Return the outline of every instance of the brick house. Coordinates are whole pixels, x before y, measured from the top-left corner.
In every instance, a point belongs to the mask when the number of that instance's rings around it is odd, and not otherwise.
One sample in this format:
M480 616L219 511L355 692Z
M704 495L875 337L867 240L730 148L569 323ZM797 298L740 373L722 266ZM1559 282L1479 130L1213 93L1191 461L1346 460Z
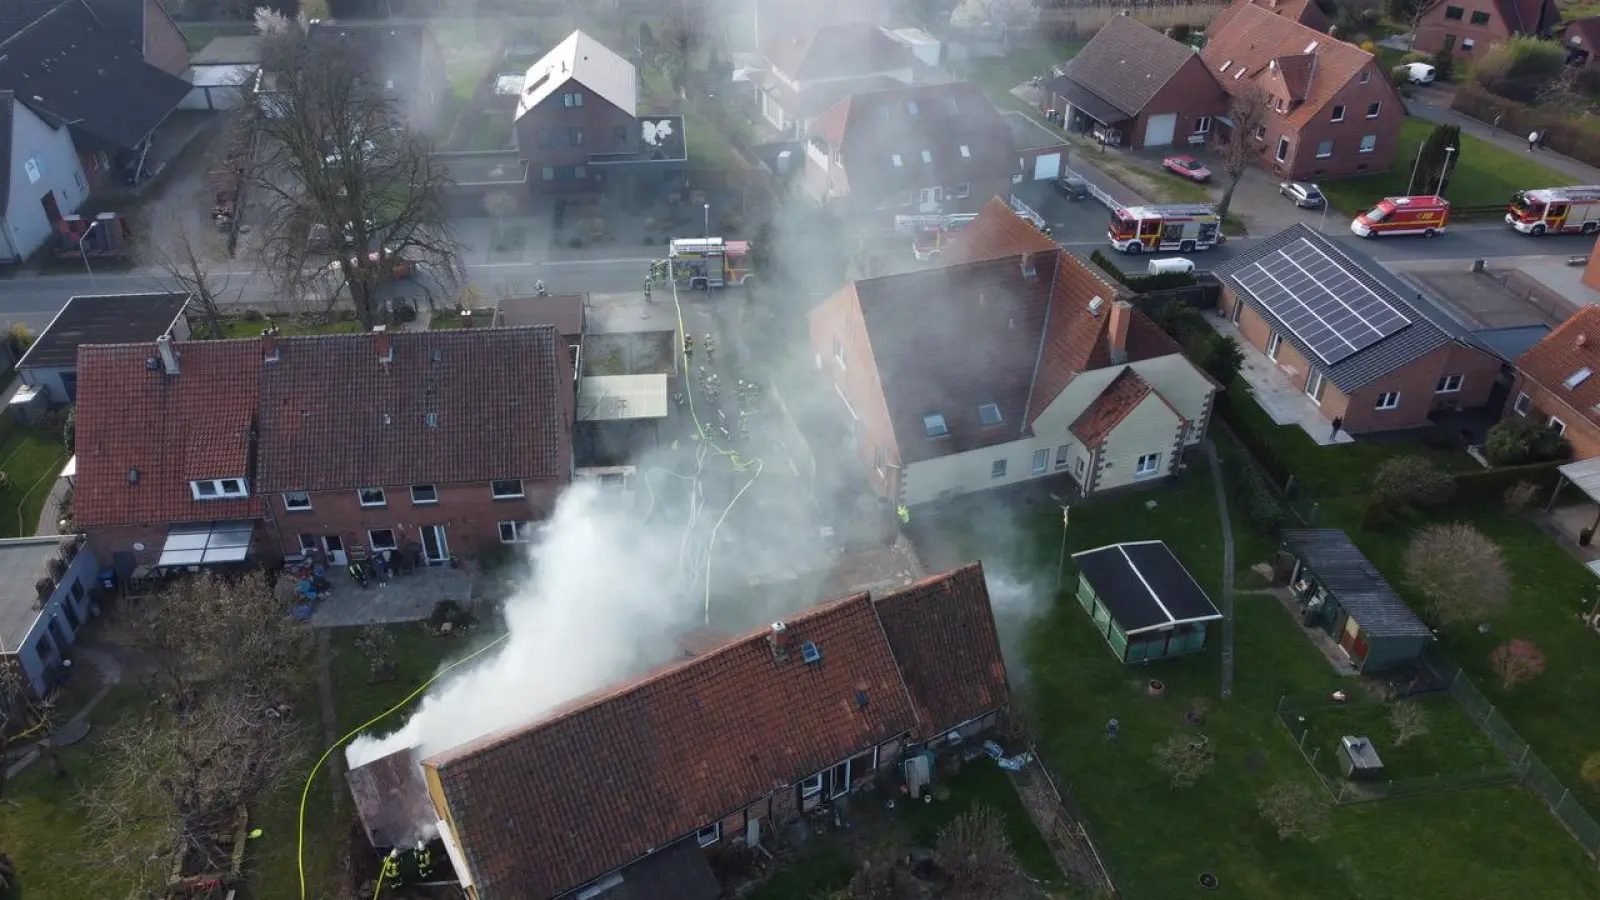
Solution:
M1582 284L1596 291L1600 291L1600 241L1597 241L1592 250L1580 279Z
M965 81L903 87L855 95L840 101L813 124L805 149L804 189L816 201L840 207L847 217L890 224L895 215L976 212L991 198L1009 196L1011 182L1020 170L1010 126L977 85Z
M1316 404L1326 420L1341 419L1343 431L1355 435L1428 426L1435 411L1475 409L1487 403L1501 369L1500 359L1472 344L1446 314L1421 295L1406 301L1414 292L1370 260L1340 248L1306 225L1300 224L1254 244L1216 269L1225 286L1219 312L1237 325L1241 338L1272 361L1284 378Z
M353 53L365 58L372 65L376 79L382 82L386 93L394 98L397 108L420 131L441 124L441 112L452 92L441 49L430 28L423 22L370 21L366 22L312 22L307 31L308 40L332 53Z
M872 23L830 20L830 24L792 32L762 46L766 69L754 74L758 109L765 120L784 135L796 138L806 137L815 119L839 102L854 94L890 89L930 78L935 72L918 60L913 52Z
M1560 12L1553 0L1439 0L1431 5L1418 23L1414 45L1415 50L1436 54L1443 51L1467 62L1513 35L1546 36L1560 23Z
M1054 244L996 199L944 251L940 268L853 282L822 303L810 314L811 343L818 377L829 383L859 466L877 495L911 507L955 496L1049 477L1085 496L1155 482L1177 472L1184 452L1206 434L1216 384L1184 358L1177 344L1131 303L1110 277Z
M1590 71L1600 70L1600 27L1600 16L1593 16L1569 22L1562 26L1557 38L1566 50L1568 64L1581 67Z
M573 391L566 346L553 325L540 327L293 337L84 346L79 350L78 471L74 512L98 554L123 568L184 565L167 552L168 536L205 531L230 535L232 553L189 563L269 562L300 552L339 566L359 553L385 549L418 553L430 564L531 538L531 523L549 515L558 492L570 481Z
M472 900L592 896L617 888L634 896L711 900L720 894L706 858L739 846L764 842L801 815L894 775L907 750L968 743L1000 721L1009 706L1009 686L981 566L976 563L873 598L864 593L821 605L571 706L530 725L480 738L421 761L426 792L457 873ZM626 797L630 813L621 817L595 797Z
M1588 459L1600 456L1600 379L1594 376L1600 369L1600 307L1584 305L1515 361L1516 373L1504 415L1531 419L1561 433L1571 445L1574 459Z
M1067 130L1096 136L1110 145L1135 149L1204 144L1216 118L1227 112L1227 96L1195 50L1127 16L1114 16L1073 59L1062 66L1060 74L1046 82L1047 106L1061 117Z
M1214 78L1232 95L1256 86L1267 92L1272 106L1267 123L1249 138L1266 144L1261 164L1282 179L1327 178L1386 170L1391 164L1405 115L1404 103L1372 54L1245 0L1236 0L1214 28L1200 55Z
M1332 30L1333 23L1312 0L1250 0L1250 4L1325 34ZM1236 3L1217 13L1207 25L1207 32L1214 34L1225 26L1228 18L1244 4Z

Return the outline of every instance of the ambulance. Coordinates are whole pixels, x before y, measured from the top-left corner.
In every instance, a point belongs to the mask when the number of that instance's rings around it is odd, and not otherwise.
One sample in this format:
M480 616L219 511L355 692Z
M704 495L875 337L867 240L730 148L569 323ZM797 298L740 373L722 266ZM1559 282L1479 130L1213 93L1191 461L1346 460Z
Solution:
M1130 254L1149 252L1177 251L1187 253L1212 247L1219 241L1221 220L1212 206L1201 204L1128 207L1114 210L1107 234L1112 247L1119 251Z
M1364 238L1391 235L1419 234L1426 237L1432 237L1447 230L1450 211L1450 202L1439 196L1387 197L1353 220L1350 227L1353 233Z
M672 239L669 244L668 260L671 276L679 286L694 289L706 289L731 285L747 285L754 277L750 263L750 244L746 241L726 241L720 237Z
M1505 223L1521 233L1533 235L1572 233L1593 234L1600 230L1600 186L1575 186L1521 191L1514 196L1505 219Z

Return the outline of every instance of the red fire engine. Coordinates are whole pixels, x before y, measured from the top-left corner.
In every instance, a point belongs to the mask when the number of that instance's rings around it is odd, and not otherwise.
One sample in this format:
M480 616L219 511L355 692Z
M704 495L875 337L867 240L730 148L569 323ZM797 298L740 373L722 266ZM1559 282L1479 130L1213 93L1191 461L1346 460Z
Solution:
M1386 235L1420 234L1426 237L1432 237L1447 230L1450 211L1450 202L1439 196L1386 197L1369 210L1356 217L1351 224L1352 233L1364 238Z
M1521 233L1535 235L1570 233L1593 234L1600 230L1600 186L1575 186L1520 191L1514 197L1505 218L1505 223Z
M949 214L951 215L896 216L896 229L903 231L909 231L912 235L912 252L918 261L927 261L940 253L954 235L958 233L977 218L977 214Z
M1147 252L1177 251L1187 253L1212 247L1219 241L1220 219L1212 206L1201 204L1180 204L1121 208L1113 211L1107 234L1112 247L1124 253L1135 254Z

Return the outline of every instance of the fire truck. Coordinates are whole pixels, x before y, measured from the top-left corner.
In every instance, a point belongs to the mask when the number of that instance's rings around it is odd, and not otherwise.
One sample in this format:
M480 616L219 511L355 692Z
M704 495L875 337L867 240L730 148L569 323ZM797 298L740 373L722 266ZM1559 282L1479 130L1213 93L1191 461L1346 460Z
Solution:
M1505 218L1507 224L1521 233L1535 235L1570 233L1593 234L1600 230L1600 186L1575 186L1522 191L1515 194Z
M1112 247L1119 251L1130 254L1149 252L1176 251L1187 253L1210 248L1219 242L1221 220L1212 206L1202 204L1127 207L1114 210L1107 234Z
M670 239L668 259L671 276L679 286L694 289L706 289L731 285L745 285L755 278L750 268L750 244L746 241L726 241L721 237Z
M953 214L949 215L896 216L896 230L912 233L911 245L914 256L920 261L927 261L939 254L953 236L961 231L977 218L977 214Z
M1446 231L1450 212L1450 202L1439 196L1386 197L1368 211L1357 216L1350 225L1353 233L1365 239L1385 235L1420 234L1428 238Z

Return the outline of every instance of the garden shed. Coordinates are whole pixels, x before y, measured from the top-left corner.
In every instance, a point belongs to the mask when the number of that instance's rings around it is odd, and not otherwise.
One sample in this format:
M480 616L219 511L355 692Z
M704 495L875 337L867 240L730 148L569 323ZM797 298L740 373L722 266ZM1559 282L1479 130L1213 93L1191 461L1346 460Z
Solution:
M1146 541L1114 544L1072 555L1079 572L1077 597L1118 659L1125 663L1142 662L1198 651L1205 647L1208 622L1221 619L1220 613L1199 585L1162 541Z
M1295 559L1290 579L1291 587L1301 606L1303 624L1323 630L1334 639L1349 657L1352 667L1362 673L1374 673L1414 664L1435 637L1431 629L1413 612L1341 529L1298 529L1284 532L1283 550Z

